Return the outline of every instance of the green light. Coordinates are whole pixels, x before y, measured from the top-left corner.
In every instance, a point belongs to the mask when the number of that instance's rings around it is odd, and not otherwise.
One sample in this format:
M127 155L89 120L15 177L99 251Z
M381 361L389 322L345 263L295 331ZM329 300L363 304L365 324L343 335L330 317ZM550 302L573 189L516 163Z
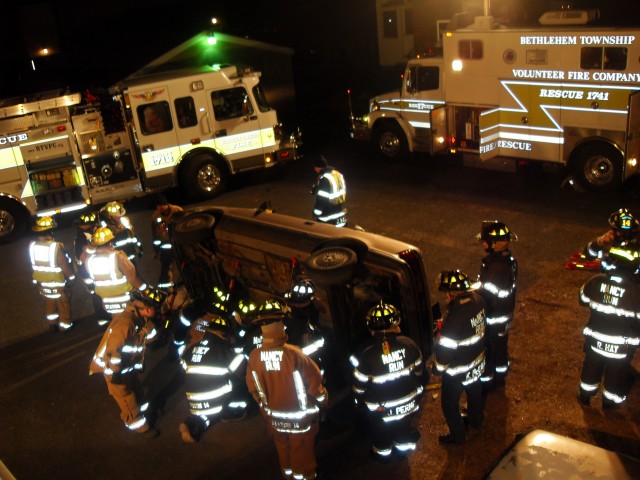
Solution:
M215 36L214 35L210 35L207 40L207 43L210 45L215 45L217 42L217 40Z
M220 71L221 67L221 65L219 64L213 64L212 67L213 70L216 71Z

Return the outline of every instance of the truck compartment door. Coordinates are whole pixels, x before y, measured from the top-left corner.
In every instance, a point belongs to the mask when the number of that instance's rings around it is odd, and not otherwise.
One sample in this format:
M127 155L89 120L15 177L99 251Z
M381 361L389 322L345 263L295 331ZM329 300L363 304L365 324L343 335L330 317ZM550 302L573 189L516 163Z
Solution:
M449 136L447 128L447 107L441 106L430 111L431 139L430 152L432 155L447 150L449 147Z
M625 153L625 163L626 167L624 173L625 179L638 172L640 159L640 91L636 91L629 96L629 110Z

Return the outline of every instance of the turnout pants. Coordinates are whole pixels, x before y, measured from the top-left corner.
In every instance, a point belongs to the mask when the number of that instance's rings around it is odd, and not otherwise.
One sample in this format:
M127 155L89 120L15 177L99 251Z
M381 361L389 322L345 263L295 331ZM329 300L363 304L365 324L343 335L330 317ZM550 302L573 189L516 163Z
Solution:
M482 376L482 382L491 382L496 379L503 381L507 374L509 366L508 341L508 328L502 327L498 329L494 327L487 327L485 339L486 357L485 371Z
M61 296L56 299L45 297L45 313L47 321L49 325L59 325L64 328L67 328L71 326L71 305L69 297L65 289L60 289Z
M618 405L624 402L631 385L632 376L630 370L630 364L633 357L633 352L628 352L624 359L615 359L607 358L593 351L588 342L585 346L585 356L582 368L580 389L581 395L588 397L594 396L598 391L601 380L603 388L603 405L606 406Z
M371 425L373 451L381 457L385 457L391 454L394 448L399 454L405 454L411 451L415 450L419 436L418 431L412 427L412 420L414 415L413 414L396 421L386 422L380 417L372 418Z
M454 377L445 373L442 376L441 405L442 411L450 431L451 436L457 441L461 442L466 440L466 427L460 411L459 403L463 392L466 392L467 400L467 412L469 424L474 427L480 427L484 420L482 387L480 379L477 380L468 385L462 385L463 376L458 376Z
M128 374L125 383L119 384L112 383L110 376L105 375L108 391L120 408L120 416L126 427L133 431L141 433L146 431L150 428L145 418L144 413L139 401L142 397L142 387L136 374Z
M314 421L309 431L302 433L287 433L279 432L269 425L268 428L269 434L274 441L278 454L282 474L284 478L307 479L312 479L316 478L316 469L317 465L315 455L315 438L319 430L318 423Z

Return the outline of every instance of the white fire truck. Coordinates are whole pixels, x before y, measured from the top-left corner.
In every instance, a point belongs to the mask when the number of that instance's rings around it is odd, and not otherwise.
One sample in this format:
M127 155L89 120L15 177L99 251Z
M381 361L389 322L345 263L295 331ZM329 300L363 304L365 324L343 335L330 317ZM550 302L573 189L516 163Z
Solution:
M568 167L573 178L584 188L594 191L613 191L638 170L640 134L640 29L623 29L570 25L592 17L588 12L571 11L546 13L540 20L545 25L530 29L497 28L491 16L476 17L473 24L443 32L442 56L412 59L407 63L401 91L380 95L370 100L368 115L356 118L352 115L352 138L372 141L381 157L394 159L412 152L462 152L466 164L489 168L508 169L532 161L547 162Z
M204 200L222 192L230 175L244 171L271 167L298 158L299 132L285 136L275 111L268 104L259 81L260 73L230 66L221 68L158 75L122 82L102 95L54 92L44 92L30 97L0 101L0 244L14 240L24 232L32 216L41 216L76 210L113 200L124 200L177 185L193 199Z

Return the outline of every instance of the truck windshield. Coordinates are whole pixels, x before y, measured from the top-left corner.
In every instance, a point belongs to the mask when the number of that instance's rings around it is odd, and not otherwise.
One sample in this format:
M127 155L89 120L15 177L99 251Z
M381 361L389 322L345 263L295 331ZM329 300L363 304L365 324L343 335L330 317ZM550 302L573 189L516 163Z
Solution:
M271 110L271 108L267 100L263 90L260 85L256 85L253 89L253 94L258 106L259 110L262 112L267 112Z

